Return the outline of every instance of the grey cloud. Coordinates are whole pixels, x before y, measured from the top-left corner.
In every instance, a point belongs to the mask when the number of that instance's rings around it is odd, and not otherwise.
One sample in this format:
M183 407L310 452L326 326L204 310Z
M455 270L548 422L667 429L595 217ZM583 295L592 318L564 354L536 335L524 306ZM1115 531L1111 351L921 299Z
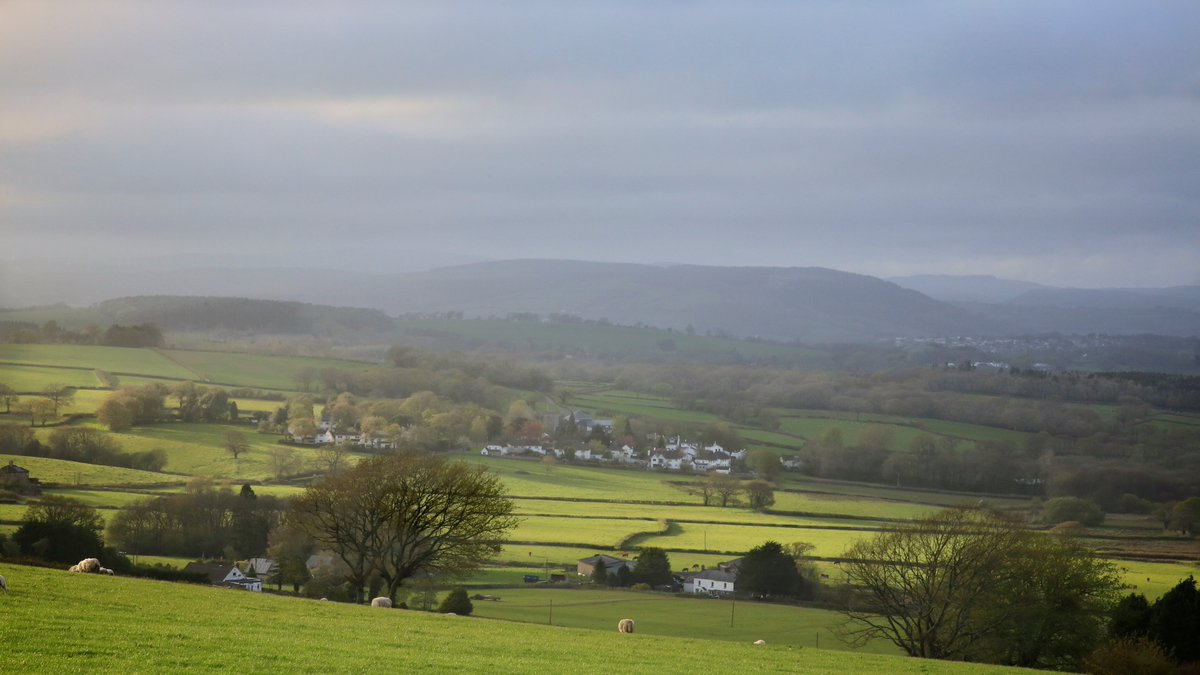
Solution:
M135 241L155 251L219 249L227 239L294 252L319 250L336 236L367 242L396 240L478 256L530 256L711 263L824 265L877 274L927 271L1026 272L1057 283L1140 285L1146 261L1200 249L1200 46L1188 35L1200 19L1195 3L693 2L629 3L150 3L8 4L0 12L0 63L21 64L0 74L0 170L0 233L16 234L10 255L38 248L36 232L95 236L88 246ZM1184 284L1196 276L1183 268L1173 277Z

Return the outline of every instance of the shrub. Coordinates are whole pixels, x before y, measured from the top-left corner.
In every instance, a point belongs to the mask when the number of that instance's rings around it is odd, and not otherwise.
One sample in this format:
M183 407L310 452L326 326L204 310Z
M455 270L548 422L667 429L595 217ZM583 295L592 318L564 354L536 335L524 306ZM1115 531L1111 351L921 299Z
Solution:
M441 613L451 613L459 615L470 615L473 611L473 605L464 588L456 588L449 593L443 600L438 610Z
M1076 521L1088 526L1097 526L1103 523L1105 515L1099 506L1092 501L1076 497L1059 497L1045 501L1039 518L1040 522L1052 525L1068 521Z
M651 586L646 583L636 583L631 586L631 590L636 591L648 591L652 590Z
M1083 661L1083 672L1095 675L1173 675L1176 671L1176 667L1167 651L1158 643L1143 637L1123 638L1104 643Z

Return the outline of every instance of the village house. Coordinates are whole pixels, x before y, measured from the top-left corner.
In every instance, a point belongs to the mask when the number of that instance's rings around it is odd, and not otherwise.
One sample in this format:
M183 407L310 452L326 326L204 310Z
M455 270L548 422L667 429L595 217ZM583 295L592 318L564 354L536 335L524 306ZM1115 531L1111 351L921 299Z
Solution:
M256 578L249 578L235 565L194 562L189 562L184 569L184 573L202 575L208 578L210 584L220 586L256 592L262 592L262 582Z
M723 596L732 595L735 591L736 574L719 570L706 570L694 574L685 579L683 589L684 593L691 593Z

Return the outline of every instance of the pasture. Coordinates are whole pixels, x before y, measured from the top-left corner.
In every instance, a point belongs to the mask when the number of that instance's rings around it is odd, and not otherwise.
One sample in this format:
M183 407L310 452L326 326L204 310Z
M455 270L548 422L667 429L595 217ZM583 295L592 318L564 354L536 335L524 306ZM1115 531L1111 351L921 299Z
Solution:
M710 639L675 637L641 630L633 635L618 635L612 616L603 630L524 624L478 617L444 616L412 611L389 610L138 579L70 574L62 571L0 564L0 573L8 578L11 593L0 596L5 618L0 632L6 647L0 651L0 671L29 673L96 672L361 672L381 670L381 664L401 664L410 671L478 673L719 672L925 673L939 675L1010 672L1000 667L920 660L879 654L841 652L803 647L774 643L758 648L745 639L720 642L719 648ZM647 607L646 621L655 626L659 615ZM712 601L714 622L726 603ZM797 618L795 630L801 636L809 627Z
M66 486L143 486L158 485L187 482L188 476L90 464L48 458L0 454L0 464L7 464L10 460L29 470L31 475L41 480L43 484L50 483Z

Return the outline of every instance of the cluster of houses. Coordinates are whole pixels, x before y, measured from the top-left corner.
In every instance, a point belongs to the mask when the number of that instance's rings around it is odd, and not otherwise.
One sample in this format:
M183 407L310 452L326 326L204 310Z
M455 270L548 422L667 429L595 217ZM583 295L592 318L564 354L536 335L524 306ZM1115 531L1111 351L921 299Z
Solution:
M312 436L304 436L290 435L290 440L295 443L307 445L351 445L378 450L391 449L396 449L396 443L386 438L376 437L353 430L336 429L328 416L324 415L316 426L318 432Z
M716 569L685 572L675 575L675 582L673 590L680 590L684 593L705 595L717 597L728 597L734 593L737 573L741 558L718 564ZM603 562L605 570L611 575L619 574L622 566L632 572L636 566L636 561L603 554L598 554L577 561L577 575L581 577L592 577L599 562Z
M734 463L744 459L746 450L730 451L717 444L705 446L676 437L668 441L664 448L656 448L647 452L640 451L626 444L614 449L596 450L589 448L566 450L535 445L487 445L481 451L481 455L492 457L541 456L552 456L559 459L566 458L578 461L614 464L647 468L657 470L704 473L715 472L725 474L731 473Z

